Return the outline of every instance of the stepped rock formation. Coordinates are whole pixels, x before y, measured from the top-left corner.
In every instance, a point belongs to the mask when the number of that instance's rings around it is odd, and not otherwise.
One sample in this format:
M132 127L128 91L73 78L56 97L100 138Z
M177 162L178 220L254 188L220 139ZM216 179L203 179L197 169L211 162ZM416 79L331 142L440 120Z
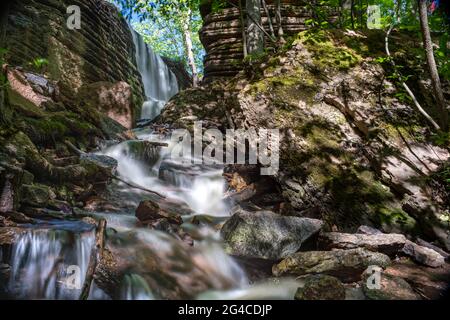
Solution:
M12 65L22 66L28 69L35 69L39 73L45 70L50 79L57 82L63 97L69 99L73 98L82 86L98 82L108 82L114 84L122 81L127 83L131 86L133 95L132 100L133 117L139 116L140 110L143 100L143 90L141 77L136 67L134 47L130 31L125 20L119 16L118 10L111 4L102 0L25 0L21 1L2 1L1 20L0 47L8 49L8 62ZM78 5L81 10L81 30L70 30L67 26L67 8L72 5ZM48 59L48 65L44 65L40 68L33 64L34 59Z
M213 11L211 1L206 1L201 8L201 12L203 19L203 26L200 32L200 38L206 50L206 54L204 62L204 79L206 83L216 78L231 77L235 75L242 70L243 48L242 43L242 28L238 6L239 0L233 0L231 5L218 11ZM292 36L304 30L308 29L307 20L312 18L314 14L313 10L309 7L305 1L299 0L282 0L281 8L282 22L282 26L286 37ZM276 34L275 7L273 0L266 0L267 5ZM269 32L269 20L263 8L261 8L262 23L266 31ZM331 22L335 22L337 15L337 11L332 8L321 8L328 13ZM245 9L245 0L243 0L243 6ZM270 41L266 36L265 42Z

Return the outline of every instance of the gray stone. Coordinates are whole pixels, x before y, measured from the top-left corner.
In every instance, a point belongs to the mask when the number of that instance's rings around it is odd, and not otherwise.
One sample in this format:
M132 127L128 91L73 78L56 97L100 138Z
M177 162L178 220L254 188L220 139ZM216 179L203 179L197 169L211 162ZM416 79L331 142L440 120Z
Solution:
M439 267L445 264L445 257L436 251L432 249L419 245L411 241L407 240L407 241L402 251L405 255L409 256L415 261L421 264L432 267Z
M305 285L297 290L295 297L296 300L345 300L345 288L339 279L331 276L325 275L313 275L309 276L305 279Z
M333 232L321 234L319 240L321 247L327 250L336 248L339 249L345 249L364 248L373 251L385 253L390 256L394 256L402 250L407 240L404 235L398 234L355 234L349 234Z
M281 216L269 211L249 212L242 210L233 215L222 227L221 233L225 241L225 245L227 252L233 255L239 256L277 260L286 257L300 249L302 243L315 234L319 232L323 224L321 220L288 216Z
M378 284L372 284L369 278L373 273L367 269L362 275L363 281L363 290L366 297L371 300L419 300L420 296L416 294L410 285L404 279L397 277L391 275L383 272L381 272Z
M361 225L357 230L357 232L355 233L362 234L370 235L379 234L383 234L383 232L375 228L365 225Z
M294 253L279 263L273 266L272 271L275 276L281 276L286 274L294 275L298 275L322 273L334 276L345 282L352 282L360 280L362 272L370 266L373 265L384 268L391 263L390 258L385 254L374 252L361 248L345 250L338 249L331 251L314 251Z

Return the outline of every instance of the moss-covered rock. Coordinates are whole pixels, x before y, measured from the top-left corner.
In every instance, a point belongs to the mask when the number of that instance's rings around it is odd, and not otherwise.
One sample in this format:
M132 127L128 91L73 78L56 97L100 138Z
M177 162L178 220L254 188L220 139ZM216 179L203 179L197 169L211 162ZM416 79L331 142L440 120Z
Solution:
M345 288L339 279L331 276L325 275L314 275L308 276L305 280L305 286L298 288L298 289L295 295L295 300L345 300Z

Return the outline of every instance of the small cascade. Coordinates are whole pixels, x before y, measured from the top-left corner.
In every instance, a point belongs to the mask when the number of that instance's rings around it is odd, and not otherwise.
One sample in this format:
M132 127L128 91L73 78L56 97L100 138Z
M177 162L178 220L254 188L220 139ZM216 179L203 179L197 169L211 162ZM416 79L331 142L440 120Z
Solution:
M178 92L178 83L176 77L159 55L155 54L151 48L147 45L141 35L140 35L130 26L134 44L136 49L136 60L139 71L141 75L147 100L142 107L141 119L154 119L161 111L168 100Z
M12 252L10 261L11 271L8 289L8 295L17 299L78 299L84 282L90 256L95 240L94 230L83 230L76 232L62 229L26 229L19 235L12 248Z

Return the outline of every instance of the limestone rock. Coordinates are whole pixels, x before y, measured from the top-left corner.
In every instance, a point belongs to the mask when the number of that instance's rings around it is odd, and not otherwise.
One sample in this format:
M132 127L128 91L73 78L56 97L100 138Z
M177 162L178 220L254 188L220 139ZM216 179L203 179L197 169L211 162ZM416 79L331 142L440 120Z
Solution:
M318 233L322 226L322 221L316 219L282 216L269 211L249 212L241 210L234 214L222 227L221 234L225 242L226 249L230 254L238 256L269 259L275 260L284 258L289 255L299 250L304 242L315 234Z
M321 234L319 240L320 244L324 249L329 250L337 248L338 249L345 249L364 248L372 251L381 252L390 256L394 256L402 250L407 240L404 235L398 234L374 234L370 235L364 234L349 234L343 233L332 232Z
M128 83L121 81L115 83L103 81L92 83L83 86L79 89L78 96L79 101L83 104L99 110L110 118L114 120L129 130L134 126L137 115L135 111L139 110L140 106L135 106L133 99L132 88Z
M322 273L334 276L345 282L353 282L359 280L363 271L372 265L378 266L384 268L391 263L390 258L384 254L369 251L361 248L345 250L338 249L331 251L320 251L298 252L289 256L278 264L273 266L272 271L275 276L290 275L298 275Z
M421 264L432 267L439 267L445 264L445 257L433 249L421 246L411 241L407 240L405 245L402 250L402 254L403 253L411 257L415 261Z
M164 218L172 223L180 225L182 222L181 216L175 213L171 213L161 208L157 203L150 200L146 200L141 202L136 210L136 217L141 221L145 223L150 222Z
M357 233L369 235L380 234L384 233L383 232L375 228L369 226L363 225L359 227L358 228L356 232Z
M132 92L135 105L140 107L143 101L143 88L141 78L137 69L134 57L134 48L130 31L124 18L119 15L116 7L106 1L90 0L45 0L41 1L26 0L22 1L11 1L8 10L1 12L2 21L6 22L5 27L8 32L4 45L10 49L10 63L28 68L36 68L36 66L30 66L29 62L37 58L48 59L48 65L42 70L35 70L41 73L46 72L49 79L59 82L62 99L73 99L81 87L86 84L102 81L116 82L123 81L132 86ZM65 27L67 18L66 10L69 5L78 5L83 13L83 27L79 30L74 31Z
M55 197L53 192L48 186L37 184L31 185L22 185L21 190L21 203L27 205L37 207L46 207L51 199Z
M368 299L375 300L419 300L420 296L414 292L411 286L404 279L397 277L391 275L381 271L380 277L380 281L377 286L371 285L369 287L370 280L368 279L373 273L366 270L363 274L362 278L363 288L365 294Z
M325 275L313 275L309 276L305 279L305 285L297 290L295 297L296 300L345 300L345 288L339 279L331 276Z

